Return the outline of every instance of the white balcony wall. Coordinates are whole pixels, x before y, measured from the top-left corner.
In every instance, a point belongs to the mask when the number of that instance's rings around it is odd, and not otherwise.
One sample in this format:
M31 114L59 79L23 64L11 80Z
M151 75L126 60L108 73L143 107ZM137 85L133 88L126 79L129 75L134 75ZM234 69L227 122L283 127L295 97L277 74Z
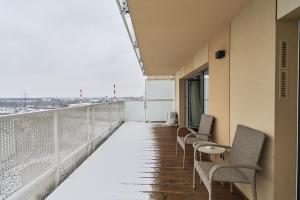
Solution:
M143 101L126 101L124 104L124 117L125 121L145 121L145 110L144 106L145 102Z
M174 101L170 101L147 101L146 117L146 121L168 121L169 116L170 112L174 112Z
M146 89L145 93L147 101L148 100L174 100L175 98L175 80L172 80L168 79L164 80L146 79L145 85Z
M145 85L146 91L145 90L146 108L146 117L145 121L167 121L169 116L170 112L175 112L175 80L170 79L162 80L150 79L146 79Z
M170 79L164 80L146 79L145 86L145 101L128 101L124 103L125 108L124 109L125 121L168 121L168 119L170 112L175 112L175 81Z
M32 200L44 198L75 170L117 127L124 121L123 103L115 102L65 108L54 110L23 114L6 116L0 116L0 199Z

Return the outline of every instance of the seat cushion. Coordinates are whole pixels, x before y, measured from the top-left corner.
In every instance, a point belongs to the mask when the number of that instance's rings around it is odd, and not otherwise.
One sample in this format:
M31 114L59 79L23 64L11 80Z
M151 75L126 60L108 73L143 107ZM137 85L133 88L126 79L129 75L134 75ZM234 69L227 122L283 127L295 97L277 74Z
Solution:
M188 137L186 141L186 144L193 144L195 142L201 141L201 139L194 137ZM178 135L177 140L181 147L184 147L184 137L181 137L179 136ZM203 142L205 142L204 140Z
M213 177L213 181L233 182L240 183L250 183L250 182L247 178L240 170L233 168L222 168L218 170L217 170ZM198 161L194 161L194 165L202 180L208 182L209 174L209 173L211 169L214 165L216 163L210 162Z

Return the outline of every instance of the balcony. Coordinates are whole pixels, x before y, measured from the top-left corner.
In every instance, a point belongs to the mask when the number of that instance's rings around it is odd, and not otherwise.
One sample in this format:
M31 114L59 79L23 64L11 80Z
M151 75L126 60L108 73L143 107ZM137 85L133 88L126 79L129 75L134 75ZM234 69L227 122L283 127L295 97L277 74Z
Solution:
M193 150L189 148L188 155L187 169L183 170L181 156L175 157L176 126L168 126L164 123L126 122L121 125L124 120L124 103L120 102L74 107L35 113L8 116L0 118L1 142L1 199L43 199L47 197L51 200L65 199L126 199L206 199L208 194L204 186L199 184L198 176L196 190L192 190L192 162ZM222 199L244 199L236 192L230 193L228 185L215 184L216 196Z
M267 1L253 0L235 0L218 2L201 0L179 1L160 1L116 0L119 9L142 72L149 80L145 85L145 101L131 102L117 102L89 105L50 111L0 117L0 199L163 199L207 199L208 195L204 186L199 184L198 177L196 190L192 190L192 148L188 150L186 171L182 169L182 155L175 157L175 131L177 127L165 125L168 112L177 112L179 125L198 125L202 113L214 116L215 121L212 132L213 141L219 144L231 146L235 137L236 126L243 125L265 133L267 137L258 165L262 168L255 179L258 199L298 199L300 155L299 118L299 33L300 5L289 5L288 0ZM253 199L251 185L235 183L233 193L229 193L229 185L217 183L213 186L216 199ZM172 79L163 86L149 83L154 80L159 81L162 77ZM127 70L126 65L120 61L122 69ZM114 61L119 59L113 55Z

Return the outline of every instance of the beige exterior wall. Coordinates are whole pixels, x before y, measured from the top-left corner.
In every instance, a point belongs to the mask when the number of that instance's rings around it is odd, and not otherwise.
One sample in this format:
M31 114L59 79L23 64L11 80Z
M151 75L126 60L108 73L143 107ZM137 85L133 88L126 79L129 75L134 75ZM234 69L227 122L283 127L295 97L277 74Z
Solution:
M258 199L270 200L273 199L274 165L274 146L275 98L275 38L276 0L253 0L244 11L239 14L231 23L231 46L230 69L230 131L231 141L233 140L236 127L239 123L265 132L268 136L263 153L260 164L263 168L263 172L258 173L257 180ZM239 184L238 186L247 196L252 198L251 187Z
M229 145L230 141L229 122L229 78L230 44L230 26L228 25L225 29L218 34L209 44L209 107L208 109L210 114L215 117L213 132L214 137L216 142L220 144ZM215 59L215 52L219 50L225 50L225 57L221 59Z
M174 78L174 76L147 76L145 77L149 80L173 80Z
M207 65L208 61L208 45L206 45L200 50L186 62L186 64L180 68L180 69L176 74L176 76L180 79L185 78L200 71L200 69Z
M184 88L184 79L187 77L200 71L201 69L206 67L208 62L208 45L205 46L187 61L185 65L181 67L181 69L175 74L176 84L176 112L178 113L178 117L179 125L184 125L185 120L184 111L184 106L185 108L184 101L184 97L185 93Z
M177 110L184 123L184 90L183 79L199 71L209 63L209 113L217 118L214 130L216 143L231 144L233 140L237 124L242 124L265 132L268 136L260 163L263 169L257 176L258 199L270 200L295 199L296 165L296 130L297 70L297 23L292 21L276 22L276 0L253 0L242 12L233 19L230 25L221 31L211 40L207 46L192 57L176 74L177 90ZM278 100L279 83L278 67L278 43L281 38L290 40L289 95L288 100ZM252 199L251 187L247 185L237 184L239 188L248 198ZM226 58L218 60L214 58L214 52L221 49L226 49Z
M181 126L185 125L185 120L184 105L185 103L184 96L185 98L184 94L185 90L184 89L184 80L179 78L178 75L176 75L175 80L176 87L175 96L176 111L178 115L178 124Z
M296 171L297 129L297 66L298 52L297 48L298 32L297 21L286 21L277 23L277 52L276 83L276 93L275 100L276 98L275 117L275 163L274 198L275 200L290 199L296 199L295 195L296 191ZM288 99L280 100L279 99L279 45L280 40L289 40L289 47L288 86Z
M279 19L283 17L296 9L300 6L300 0L277 0L277 18Z

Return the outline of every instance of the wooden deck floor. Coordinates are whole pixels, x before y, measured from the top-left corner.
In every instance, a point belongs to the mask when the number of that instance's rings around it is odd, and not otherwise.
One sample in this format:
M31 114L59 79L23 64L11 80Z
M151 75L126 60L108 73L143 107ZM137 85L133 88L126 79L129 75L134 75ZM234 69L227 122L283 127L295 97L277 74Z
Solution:
M80 200L88 199L111 200L109 199L132 200L140 200L144 199L159 200L204 200L208 199L208 194L204 185L199 185L199 177L197 177L197 183L196 190L192 190L192 173L193 151L191 147L188 151L187 160L187 167L184 171L182 168L182 153L181 149L178 157L175 156L176 127L170 127L159 124L150 124L129 122L123 125L86 161L57 189L47 199L59 200L64 199ZM228 185L214 184L215 199L229 200L242 200L243 198L236 192L230 193Z

